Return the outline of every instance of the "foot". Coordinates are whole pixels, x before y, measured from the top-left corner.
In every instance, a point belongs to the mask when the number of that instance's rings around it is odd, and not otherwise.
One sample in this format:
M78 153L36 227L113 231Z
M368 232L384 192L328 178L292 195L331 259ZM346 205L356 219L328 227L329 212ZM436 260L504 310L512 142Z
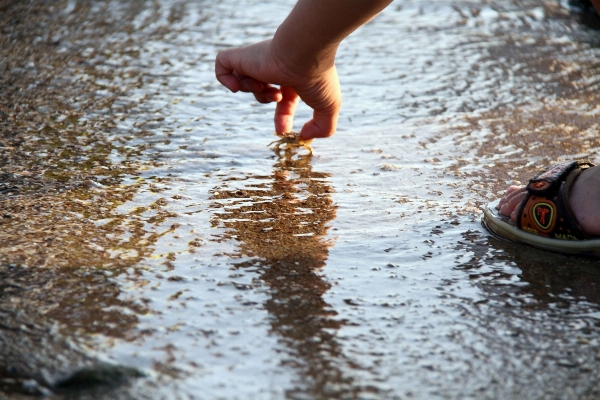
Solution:
M571 192L569 198L574 215L584 231L588 234L594 236L600 236L600 166L596 166L583 171L576 180L571 188ZM517 222L517 214L520 204L525 198L527 192L525 186L513 186L508 188L504 196L500 201L499 206L500 214L510 217L513 222Z

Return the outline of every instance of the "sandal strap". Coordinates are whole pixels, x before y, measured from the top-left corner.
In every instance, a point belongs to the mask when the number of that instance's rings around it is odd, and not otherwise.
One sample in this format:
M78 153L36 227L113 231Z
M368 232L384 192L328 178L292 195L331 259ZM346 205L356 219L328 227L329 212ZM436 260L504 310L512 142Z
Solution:
M591 236L585 233L574 216L569 201L570 188L576 179L582 171L595 165L587 161L574 161L559 163L536 175L527 186L527 196L520 206L517 226L524 231L541 236L565 240L582 240L591 239Z

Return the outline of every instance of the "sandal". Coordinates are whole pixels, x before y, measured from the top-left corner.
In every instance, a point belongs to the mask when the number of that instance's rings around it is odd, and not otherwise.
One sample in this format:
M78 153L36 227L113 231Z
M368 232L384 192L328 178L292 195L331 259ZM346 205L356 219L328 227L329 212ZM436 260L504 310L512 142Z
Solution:
M586 161L575 161L556 164L545 171L540 173L530 180L527 186L527 195L519 206L517 224L513 223L509 217L500 214L498 210L498 201L492 202L484 209L483 224L489 231L497 236L518 242L525 243L541 249L569 254L587 255L600 257L600 237L592 237L584 232L575 218L569 203L569 195L571 186L582 171L595 165Z

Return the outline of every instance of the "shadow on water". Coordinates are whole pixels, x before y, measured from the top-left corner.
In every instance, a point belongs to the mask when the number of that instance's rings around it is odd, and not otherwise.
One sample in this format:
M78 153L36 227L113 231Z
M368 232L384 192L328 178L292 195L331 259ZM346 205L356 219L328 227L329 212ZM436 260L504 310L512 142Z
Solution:
M579 22L587 27L600 32L600 18L590 0L569 0L569 5L571 6L571 10L577 12L579 18Z
M282 365L296 371L298 377L293 388L286 391L287 398L356 398L359 392L370 390L356 385L351 378L344 375L339 365L349 363L335 337L337 329L348 322L335 319L336 313L323 299L323 295L332 286L320 272L326 261L332 242L327 237L328 223L336 217L336 208L329 193L333 191L327 180L328 174L314 171L310 163L311 155L298 155L296 150L289 147L276 150L277 160L270 176L247 176L243 178L228 178L223 186L215 188L213 194L214 207L221 208L212 224L226 228L225 238L238 240L239 256L251 257L251 260L233 264L235 268L255 272L268 287L269 298L263 305L270 315L271 331L278 336L286 354ZM237 180L247 181L242 188L231 188Z
M470 255L469 261L458 263L455 269L468 274L469 280L480 289L483 298L473 301L463 311L480 322L474 332L485 344L486 351L475 355L480 358L497 357L504 366L500 373L496 372L492 380L501 384L521 384L523 399L541 393L580 398L596 398L600 393L597 372L600 366L598 337L600 333L600 262L596 259L562 255L540 250L487 235L479 231L467 231L455 249ZM517 368L522 371L517 378L508 372ZM471 351L476 352L471 344L466 346ZM483 376L490 371L478 371Z
M577 302L583 300L600 306L600 260L593 258L587 258L563 255L537 249L491 236L483 238L478 231L465 234L463 244L474 254L472 259L467 263L461 264L460 269L473 272L480 268L482 264L515 266L520 270L519 279L528 285L518 285L515 294L531 294L537 301L537 307L547 307L553 304L559 304L567 307L573 301ZM471 275L472 279L477 276Z

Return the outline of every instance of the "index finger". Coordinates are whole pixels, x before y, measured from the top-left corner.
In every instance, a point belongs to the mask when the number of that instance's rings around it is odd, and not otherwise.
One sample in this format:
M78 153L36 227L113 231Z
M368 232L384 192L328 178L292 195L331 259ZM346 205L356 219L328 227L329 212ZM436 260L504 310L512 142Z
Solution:
M299 101L299 96L293 88L288 86L280 86L281 96L281 100L277 103L274 120L275 124L276 133L280 134L292 132L294 115Z

